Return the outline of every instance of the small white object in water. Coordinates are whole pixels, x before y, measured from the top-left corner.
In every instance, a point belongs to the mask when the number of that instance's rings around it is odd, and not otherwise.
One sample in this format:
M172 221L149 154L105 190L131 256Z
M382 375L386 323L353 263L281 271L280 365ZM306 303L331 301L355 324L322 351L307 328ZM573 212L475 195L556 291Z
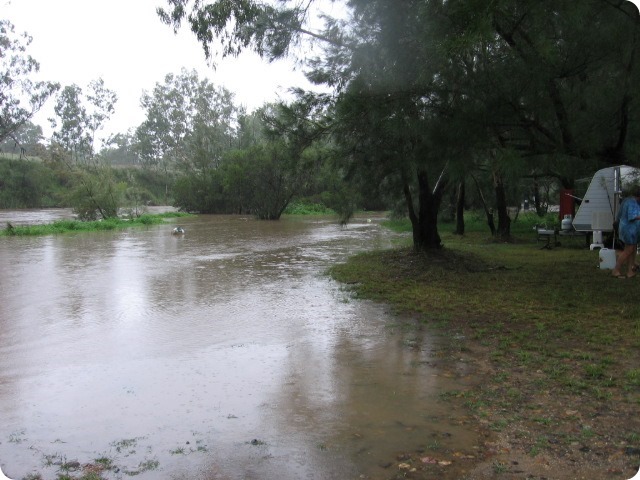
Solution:
M371 219L367 219L367 223L371 223L373 221Z
M184 234L185 232L185 230L181 227L175 227L172 232L174 234Z
M10 478L5 475L4 474L2 471L1 466L0 468L0 480L11 480Z

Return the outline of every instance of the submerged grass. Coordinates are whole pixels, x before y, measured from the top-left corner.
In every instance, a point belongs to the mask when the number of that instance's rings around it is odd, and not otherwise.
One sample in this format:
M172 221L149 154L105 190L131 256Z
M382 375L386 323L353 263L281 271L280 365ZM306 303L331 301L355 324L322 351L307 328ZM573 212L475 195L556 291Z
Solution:
M579 448L577 455L592 456L579 461L594 462L616 456L635 474L637 459L623 455L624 450L639 451L640 425L637 414L640 403L640 304L640 278L620 280L612 278L609 270L599 270L598 252L587 249L582 242L549 250L541 249L528 225L515 233L513 243L496 242L486 233L473 229L464 236L451 235L452 225L443 225L440 230L445 249L418 254L409 245L393 250L363 253L333 267L330 272L334 278L349 285L353 296L389 303L398 313L409 315L415 326L430 324L444 337L464 339L465 350L471 352L477 368L477 384L462 394L440 395L443 401L459 401L495 433L509 425L511 446L535 455L545 452L566 455ZM395 222L393 230L402 231L402 222ZM576 425L589 425L589 430L576 430Z
M165 223L166 218L189 216L189 214L177 212L169 212L158 214L146 214L136 217L127 219L121 218L110 218L105 220L95 221L59 220L49 224L18 226L14 226L8 223L6 228L0 230L0 236L37 236L59 234L74 232L88 232L118 230L138 226L145 226Z

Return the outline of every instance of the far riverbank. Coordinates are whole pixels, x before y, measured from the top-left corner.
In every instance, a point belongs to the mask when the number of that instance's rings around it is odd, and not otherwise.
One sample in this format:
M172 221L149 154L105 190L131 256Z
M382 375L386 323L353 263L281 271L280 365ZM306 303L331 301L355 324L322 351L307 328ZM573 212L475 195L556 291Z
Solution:
M43 208L39 209L0 209L0 229L6 228L8 222L15 226L34 225L50 224L58 220L75 220L77 217L71 208ZM177 212L178 210L172 206L150 206L143 209L150 214L159 214L169 212Z

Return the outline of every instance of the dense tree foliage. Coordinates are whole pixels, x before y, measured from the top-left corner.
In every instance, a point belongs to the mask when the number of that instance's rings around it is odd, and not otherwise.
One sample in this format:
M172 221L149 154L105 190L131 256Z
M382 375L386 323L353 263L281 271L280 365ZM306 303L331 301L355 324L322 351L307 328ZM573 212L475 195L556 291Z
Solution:
M139 159L134 150L135 144L135 140L133 134L129 132L125 133L118 133L109 137L104 143L103 147L99 152L101 160L108 165L133 165L139 163Z
M45 149L43 143L44 141L43 128L28 121L21 126L9 137L0 143L0 153L22 156L36 156L42 154Z
M93 176L92 180L104 182L108 180L125 187L123 194L117 197L121 208L142 210L145 206L163 204L165 183L164 177L156 172L135 167L125 167L111 168L105 165L80 165L71 169L61 163L50 161L42 161L36 158L22 159L16 156L5 157L0 154L0 208L74 207L74 201L83 190L77 188L81 174ZM69 195L75 189L75 195Z
M480 131L484 145L476 150L481 155L474 161L477 167L489 173L493 179L499 218L498 235L509 236L509 218L506 212L509 186L524 176L530 177L532 189L552 176L565 188L573 188L576 180L607 164L638 163L638 144L637 139L638 117L631 100L638 97L637 35L639 26L637 9L628 2L607 2L600 0L587 0L582 2L500 1L483 6L472 2L458 2L449 15L459 37L450 39L449 55L458 67L446 70L448 83L455 86L454 92L463 100L456 107L467 121L466 131Z
M16 34L14 25L6 20L0 20L0 142L11 139L18 143L15 133L18 129L32 119L35 114L39 111L46 101L59 87L57 83L41 81L34 81L30 77L39 71L39 63L27 53L27 49L32 40L26 33L21 35Z
M157 83L152 92L145 92L142 97L141 104L146 113L146 118L135 132L135 138L137 154L143 164L164 167L174 165L185 170L206 168L208 164L219 163L223 152L233 146L235 122L237 110L233 103L233 96L228 90L214 85L206 79L200 79L195 71L182 70L180 74L169 74L165 76L164 83Z
M52 136L52 140L60 145L69 155L71 160L75 162L84 162L94 159L96 134L110 117L114 113L117 96L114 92L106 87L102 78L91 82L88 87L89 93L84 96L82 88L76 85L67 86L58 94L54 108L55 118L50 119L51 125L55 130Z
M35 208L56 206L59 202L58 195L60 191L58 179L53 171L40 163L9 158L7 159L0 157L0 208Z
M407 212L412 221L416 249L440 246L436 223L447 180L474 173L492 181L498 220L497 234L508 238L510 193L523 177L538 179L553 176L569 188L580 177L606 163L637 163L637 109L634 104L638 91L638 11L630 2L599 0L500 0L495 2L424 0L350 0L345 2L350 14L345 20L327 20L324 31L312 32L306 26L311 5L288 1L266 4L249 0L237 1L167 0L168 8L158 10L162 20L178 28L185 19L209 55L212 48L223 54L235 54L247 47L270 59L282 56L304 36L322 41L322 53L310 61L309 79L332 87L335 95L330 110L334 120L333 131L342 150L344 169L353 178L364 178L404 196Z

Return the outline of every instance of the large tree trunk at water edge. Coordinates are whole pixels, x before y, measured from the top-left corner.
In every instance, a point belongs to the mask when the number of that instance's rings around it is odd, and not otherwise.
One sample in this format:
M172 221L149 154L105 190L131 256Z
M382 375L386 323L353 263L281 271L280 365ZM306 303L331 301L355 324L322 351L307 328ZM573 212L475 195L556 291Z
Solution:
M426 172L422 170L417 173L418 182L419 196L418 200L419 208L417 214L414 207L412 196L408 185L406 183L404 189L410 219L412 223L413 240L415 251L422 251L442 247L441 239L438 232L437 224L438 214L444 189L445 181L440 181L432 192Z

